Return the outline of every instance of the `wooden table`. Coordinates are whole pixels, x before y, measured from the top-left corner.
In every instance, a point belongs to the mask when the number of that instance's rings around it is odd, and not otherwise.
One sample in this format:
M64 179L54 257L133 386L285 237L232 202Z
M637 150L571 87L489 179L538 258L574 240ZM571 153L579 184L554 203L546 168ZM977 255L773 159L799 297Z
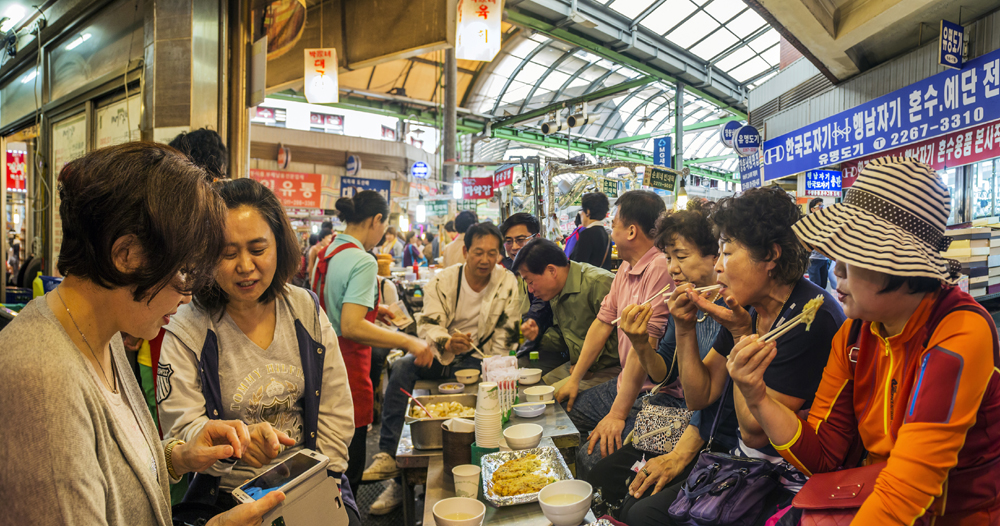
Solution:
M414 485L430 486L428 469L432 462L440 463L443 471L443 459L441 450L420 450L413 447L409 425L404 424L396 454L396 461L403 479L403 502L404 526L415 526L416 522ZM547 439L551 440L551 444L558 448L575 476L575 452L580 443L580 434L563 408L558 404L550 404L540 417L522 419L512 413L510 421L503 427L524 423L534 423L543 426L543 441ZM425 517L429 516L429 511L432 506L429 489L425 494ZM523 389L530 386L521 386L520 400L524 400ZM424 525L430 526L431 522L425 520ZM467 389L477 388L474 384ZM447 477L450 485L452 477ZM489 510L486 517L490 517Z

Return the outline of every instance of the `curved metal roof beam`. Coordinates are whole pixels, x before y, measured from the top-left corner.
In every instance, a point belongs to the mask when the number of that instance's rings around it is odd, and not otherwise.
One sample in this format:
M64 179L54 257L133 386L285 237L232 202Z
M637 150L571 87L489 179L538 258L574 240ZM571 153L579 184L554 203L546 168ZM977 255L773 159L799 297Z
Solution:
M538 44L521 62L508 78L504 86L497 96L496 102L490 113L495 116L503 98L513 81L527 63L542 50L547 47L554 41L550 38L544 43Z
M541 78L534 81L531 89L519 107L518 114L522 113L529 102L533 97L537 89L553 70L568 58L572 56L580 47L576 47L571 50L566 52L558 59L553 62L546 71ZM556 102L554 98L552 102Z
M663 89L658 93L654 95L641 104L636 107L629 116L628 118L623 120L623 124L612 139L617 139L625 130L625 124L631 121L633 117L637 114L639 109L644 108L649 104L649 102L669 91L667 89ZM672 102L671 98L667 100L666 104Z

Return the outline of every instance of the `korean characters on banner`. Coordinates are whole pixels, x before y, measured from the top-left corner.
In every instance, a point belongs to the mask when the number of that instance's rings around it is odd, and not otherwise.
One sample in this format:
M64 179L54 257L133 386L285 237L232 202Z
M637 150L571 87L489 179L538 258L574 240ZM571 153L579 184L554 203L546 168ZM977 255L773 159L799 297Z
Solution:
M456 59L490 62L496 56L501 47L501 23L504 0L458 0L458 6Z
M891 156L900 156L917 160L930 166L936 171L990 159L1000 156L1000 121L997 121L914 144L885 151L878 154L842 163L844 188L851 187L861 170L869 163L876 159Z
M322 182L322 175L318 174L301 173L267 170L250 169L250 177L260 182L273 191L284 207L321 208L320 201Z
M493 197L493 176L488 177L474 178L462 178L463 192L463 199L467 200L488 199Z
M6 155L7 172L6 181L6 188L8 192L26 192L26 179L25 172L27 151L7 150Z
M508 167L502 167L494 173L493 182L493 188L500 188L504 186L510 186L513 182L514 169L513 165Z
M767 180L777 179L819 167L880 153L887 149L898 148L942 135L972 128L1000 117L1000 49L968 62L963 70L946 71L823 120L764 142L764 158Z
M304 50L305 61L304 68L304 92L307 102L314 104L337 103L339 94L337 53L335 48L315 48Z
M353 198L357 192L367 190L376 191L385 198L387 202L391 202L392 182L393 181L351 177L341 177L340 182L340 197Z
M810 170L805 173L805 196L819 196L840 197L842 190L841 186L842 180L842 176L840 171L825 170Z
M762 185L764 171L761 165L761 154L759 153L739 158L738 165L740 175L741 191L745 191Z

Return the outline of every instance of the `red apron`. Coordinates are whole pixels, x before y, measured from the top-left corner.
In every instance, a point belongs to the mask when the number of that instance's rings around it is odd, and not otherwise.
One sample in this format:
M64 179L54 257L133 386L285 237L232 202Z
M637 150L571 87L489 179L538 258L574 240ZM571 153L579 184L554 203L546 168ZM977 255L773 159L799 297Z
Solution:
M360 344L352 340L338 336L338 341L348 375L348 379L353 401L355 426L357 428L366 426L373 422L373 388L370 376L371 362L371 347ZM376 280L375 308L369 311L365 317L367 321L374 323L377 315L377 306L381 299L377 279ZM350 248L361 249L352 243L345 243L334 250L330 256L330 260L344 250Z

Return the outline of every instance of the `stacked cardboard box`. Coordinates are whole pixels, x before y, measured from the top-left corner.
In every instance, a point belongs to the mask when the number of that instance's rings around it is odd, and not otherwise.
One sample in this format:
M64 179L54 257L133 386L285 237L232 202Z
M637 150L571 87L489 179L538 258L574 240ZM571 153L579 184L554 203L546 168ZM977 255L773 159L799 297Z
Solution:
M1000 230L994 230L986 226L970 227L966 225L960 225L966 227L949 229L946 234L954 239L948 250L941 254L944 258L957 260L962 266L962 271L969 279L969 293L974 297L983 296L990 293L991 279L991 267L996 267L996 276L995 281L996 291L1000 293ZM994 244L997 248L991 248Z
M987 294L1000 294L1000 217L993 216L973 220L972 227L987 227L991 228L991 234L989 246L989 253L987 257Z

